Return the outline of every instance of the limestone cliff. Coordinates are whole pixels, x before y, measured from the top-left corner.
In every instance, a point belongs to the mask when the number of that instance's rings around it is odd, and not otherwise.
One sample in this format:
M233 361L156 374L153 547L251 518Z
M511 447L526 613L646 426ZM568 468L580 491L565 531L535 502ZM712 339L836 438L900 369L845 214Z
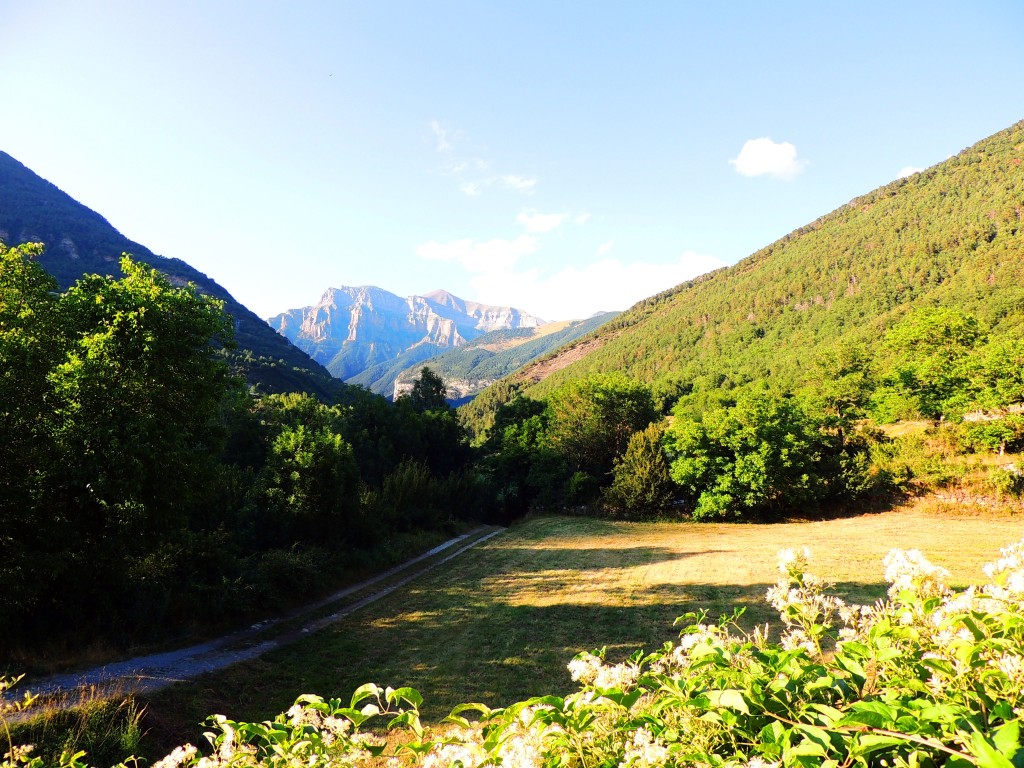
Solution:
M545 322L519 309L486 305L461 299L445 291L439 290L420 296L401 297L374 286L329 288L315 305L287 311L270 319L271 326L339 378L347 381L368 369L388 362L403 355L417 357L415 350L422 346L425 358L449 348L457 347L489 331L504 329L534 328Z

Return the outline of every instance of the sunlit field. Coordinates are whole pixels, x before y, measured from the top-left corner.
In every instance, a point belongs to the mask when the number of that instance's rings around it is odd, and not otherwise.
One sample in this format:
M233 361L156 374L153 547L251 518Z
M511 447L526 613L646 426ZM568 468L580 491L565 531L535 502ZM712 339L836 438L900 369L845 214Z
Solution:
M884 595L881 560L890 547L917 548L952 573L952 583L963 586L983 579L981 565L996 558L999 548L1022 538L1024 519L1009 517L955 517L910 510L836 520L769 525L607 522L583 518L537 518L513 527L418 581L283 650L157 694L149 703L151 738L161 746L198 738L198 729L185 727L216 711L238 719L266 719L287 708L300 693L346 696L362 682L412 686L424 693L426 720L438 720L456 703L476 700L495 707L539 693L565 691L572 685L564 666L578 651L606 647L609 660L620 660L637 648L653 648L674 637L673 619L690 611L707 611L713 619L743 607L746 626L774 619L763 595L776 578L776 555L781 548L807 546L813 551L813 571L835 583L837 592L852 601L871 602Z

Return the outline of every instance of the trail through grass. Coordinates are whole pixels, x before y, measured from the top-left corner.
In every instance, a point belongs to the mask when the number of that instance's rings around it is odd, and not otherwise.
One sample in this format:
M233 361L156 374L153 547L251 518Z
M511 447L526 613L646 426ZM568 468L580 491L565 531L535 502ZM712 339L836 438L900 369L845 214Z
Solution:
M674 637L673 620L685 612L707 610L713 618L745 606L747 625L775 619L764 601L765 590L776 580L776 555L781 548L807 546L814 552L813 571L836 583L836 591L852 601L871 602L884 595L881 559L891 547L920 548L930 560L949 569L960 586L980 580L982 564L996 558L999 547L1020 539L1024 520L1006 517L953 517L902 511L837 520L770 525L608 522L582 518L536 518L511 529L382 600L286 648L155 695L148 704L154 754L183 740L195 740L199 729L185 727L215 712L237 719L266 719L289 707L297 695L308 692L345 697L362 682L414 686L426 696L425 718L438 720L456 703L478 700L494 707L540 693L566 691L571 685L565 665L578 651L607 646L609 659L620 660L639 647L651 649Z

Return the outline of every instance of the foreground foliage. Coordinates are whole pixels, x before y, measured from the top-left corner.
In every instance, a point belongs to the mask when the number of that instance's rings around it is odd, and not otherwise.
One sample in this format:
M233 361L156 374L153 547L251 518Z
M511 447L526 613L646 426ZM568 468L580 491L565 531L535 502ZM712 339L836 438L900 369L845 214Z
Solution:
M241 723L218 716L209 719L212 752L204 757L193 746L183 746L157 764L163 766L338 766L370 764L376 757L394 752L399 764L433 766L713 766L720 768L896 766L911 768L1013 768L1024 761L1020 728L1024 695L1024 543L1002 549L1001 557L986 567L987 585L956 592L945 585L945 570L931 564L917 551L892 551L884 560L889 599L872 606L849 605L827 593L825 583L807 572L809 553L786 551L780 554L780 578L766 595L781 617L785 629L777 642L769 639L766 627L744 634L731 619L710 625L700 617L682 630L679 640L649 654L638 652L621 664L606 663L601 652L579 654L568 666L581 689L566 696L543 695L493 711L480 703L456 706L444 727L427 731L419 722L420 695L414 690L363 685L347 702L304 696L271 723ZM10 751L6 766L38 765L22 747ZM366 729L380 720L388 729L404 731L401 738ZM62 766L84 766L81 756L64 755Z

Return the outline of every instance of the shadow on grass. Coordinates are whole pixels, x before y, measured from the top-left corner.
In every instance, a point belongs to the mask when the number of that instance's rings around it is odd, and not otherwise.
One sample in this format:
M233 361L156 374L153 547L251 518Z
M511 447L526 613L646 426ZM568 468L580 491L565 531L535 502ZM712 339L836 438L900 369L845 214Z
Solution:
M158 758L181 742L202 740L198 722L213 712L244 720L263 720L287 709L299 694L312 693L345 699L363 682L414 687L426 697L423 713L425 721L438 722L458 703L476 701L495 707L544 693L567 693L575 689L565 666L580 651L605 648L608 661L621 661L638 648L653 650L679 635L672 622L682 614L706 612L710 622L739 608L747 610L739 622L746 630L769 621L778 632L778 618L764 600L769 583L735 586L651 584L633 595L609 594L606 603L562 601L545 605L511 601L502 591L476 590L466 582L447 584L426 580L399 598L382 600L378 605L266 656L157 694L149 701L144 748L146 757ZM831 591L852 602L871 603L885 595L884 583L840 583ZM651 555L647 548L637 548L636 554Z

